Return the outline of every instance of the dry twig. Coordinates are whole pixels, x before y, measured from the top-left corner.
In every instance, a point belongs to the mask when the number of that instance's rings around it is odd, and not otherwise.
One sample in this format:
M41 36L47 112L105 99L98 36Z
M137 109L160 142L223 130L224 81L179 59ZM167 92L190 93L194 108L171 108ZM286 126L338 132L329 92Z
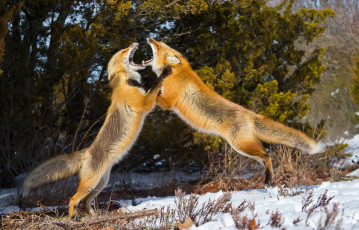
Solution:
M146 210L133 213L123 214L107 217L84 223L77 223L73 221L63 221L61 222L57 221L53 223L67 230L73 229L84 226L84 225L88 227L88 226L95 225L100 223L123 219L130 219L153 215L158 214L158 210L156 209L152 209L150 210Z

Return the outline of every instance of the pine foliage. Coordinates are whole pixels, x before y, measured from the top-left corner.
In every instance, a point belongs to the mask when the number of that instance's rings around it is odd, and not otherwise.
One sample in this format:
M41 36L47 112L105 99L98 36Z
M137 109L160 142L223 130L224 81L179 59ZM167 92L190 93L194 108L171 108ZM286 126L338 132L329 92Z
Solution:
M107 85L106 72L107 62L116 51L127 46L137 39L152 36L167 43L184 54L201 77L210 87L230 100L254 111L295 127L302 127L302 119L310 108L306 100L314 90L313 84L317 83L324 68L321 62L324 48L320 47L311 52L305 52L301 47L311 43L323 34L325 20L334 14L332 10L301 9L295 12L292 6L294 1L285 0L276 6L268 6L265 0L234 0L226 1L192 0L188 1L146 0L123 1L105 0L56 1L46 0L35 1L1 0L0 21L0 99L1 114L0 123L0 174L1 186L11 186L14 177L28 170L52 156L84 147L92 141L102 123L102 119L108 107L111 93ZM175 162L200 162L208 151L222 151L223 144L220 139L196 133L171 113L158 109L148 117L144 129L127 162L135 158L133 165L156 165L159 161L168 166ZM150 70L142 72L146 86L150 86L155 77ZM135 59L148 58L146 52L137 52ZM154 160L156 153L161 157Z

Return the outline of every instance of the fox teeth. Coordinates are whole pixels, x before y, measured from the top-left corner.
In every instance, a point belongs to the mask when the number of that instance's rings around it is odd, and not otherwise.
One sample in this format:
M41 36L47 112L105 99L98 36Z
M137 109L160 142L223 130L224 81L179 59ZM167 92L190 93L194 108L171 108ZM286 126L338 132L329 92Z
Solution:
M144 65L149 63L153 60L152 59L145 61L143 59L142 64Z

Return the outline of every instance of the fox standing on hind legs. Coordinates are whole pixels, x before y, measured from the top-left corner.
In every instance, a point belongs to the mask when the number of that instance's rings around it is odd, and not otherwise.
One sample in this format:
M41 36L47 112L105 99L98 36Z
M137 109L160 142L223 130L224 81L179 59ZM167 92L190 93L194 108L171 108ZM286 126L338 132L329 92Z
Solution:
M157 98L157 104L164 109L171 109L190 125L199 130L207 133L219 135L227 140L235 151L246 156L253 158L266 167L266 174L265 183L271 185L274 183L274 176L272 166L271 158L262 148L260 140L265 142L281 144L298 148L311 154L317 153L322 150L322 144L318 143L301 132L274 121L264 116L255 113L222 97L207 86L192 69L187 60L178 52L162 42L158 42L151 38L147 38L148 42L152 49L153 55L153 59L142 64L153 66L151 67L158 77L168 65L172 67L172 73L164 80L161 91Z
M95 213L91 206L93 200L107 184L112 166L118 162L132 146L136 139L142 127L145 116L153 109L164 77L169 74L170 70L164 71L162 76L155 82L153 86L147 93L140 87L141 77L137 71L145 68L145 65L138 65L133 62L133 57L134 53L138 47L138 43L133 43L131 46L116 53L111 59L108 65L108 73L110 84L113 89L111 104L109 108L103 125L94 141L88 148L69 154L65 154L51 159L43 163L32 171L26 179L23 185L23 196L27 196L32 189L41 185L71 176L72 175L79 174L79 184L76 194L70 199L69 206L69 216L71 217L77 214L75 208L82 199L84 207L89 214L94 215Z

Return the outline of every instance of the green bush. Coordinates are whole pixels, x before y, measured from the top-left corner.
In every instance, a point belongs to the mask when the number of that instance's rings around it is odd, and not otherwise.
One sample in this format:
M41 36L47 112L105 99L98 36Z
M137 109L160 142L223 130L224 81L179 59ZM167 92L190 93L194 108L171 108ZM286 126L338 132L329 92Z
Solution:
M11 186L15 176L27 171L52 156L89 145L102 124L101 120L109 104L110 94L106 78L107 62L114 53L139 38L153 36L180 51L188 58L193 67L207 84L223 96L252 110L298 128L303 126L302 120L310 108L306 100L313 91L313 84L318 82L324 67L321 62L324 48L320 47L308 53L302 48L322 35L326 19L335 13L331 10L302 9L294 11L292 5L294 1L284 0L278 6L272 7L262 0L242 0L220 1L199 0L183 1L138 0L134 1L43 1L5 1L3 7L10 10L11 4L22 4L21 9L13 11L13 16L5 18L9 31L4 37L4 46L0 44L0 53L4 53L1 64L0 87L0 105L2 113L0 121L0 182L1 186ZM206 161L206 153L213 151L224 151L223 140L196 133L170 112L154 112L148 117L142 133L127 161L128 165L141 165L147 162L156 165L152 157L157 154L170 165L174 162L181 162L188 165ZM151 85L153 74L148 71L142 72L147 88ZM147 56L139 52L135 55Z

